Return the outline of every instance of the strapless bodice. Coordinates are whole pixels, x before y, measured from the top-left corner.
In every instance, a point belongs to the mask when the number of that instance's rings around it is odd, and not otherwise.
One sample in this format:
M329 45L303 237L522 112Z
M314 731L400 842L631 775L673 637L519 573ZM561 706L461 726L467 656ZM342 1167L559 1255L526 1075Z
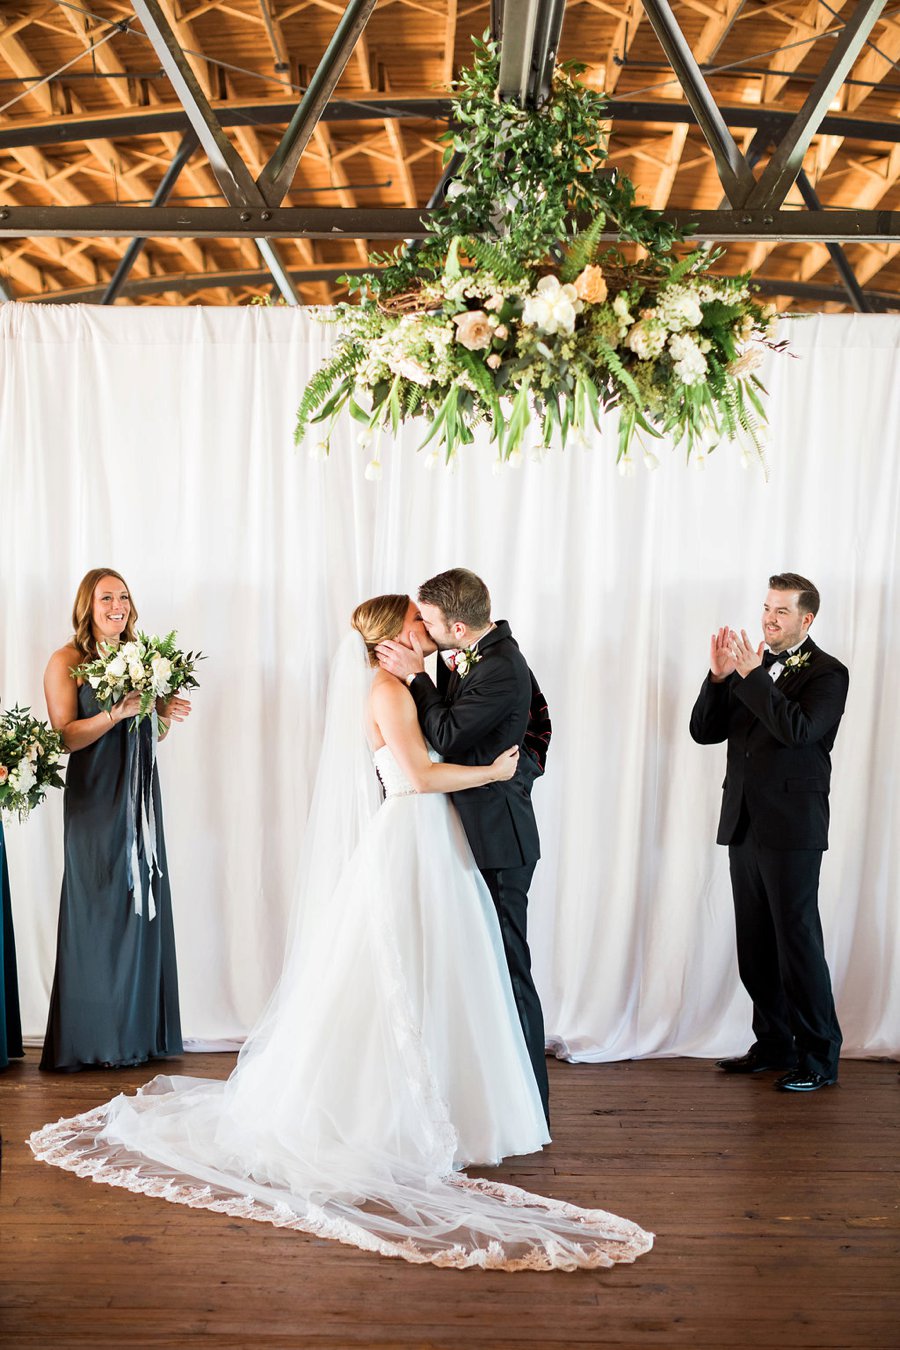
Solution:
M409 782L388 745L382 745L373 754L374 766L387 798L417 795L416 790ZM435 762L440 762L441 757L429 747L429 757Z

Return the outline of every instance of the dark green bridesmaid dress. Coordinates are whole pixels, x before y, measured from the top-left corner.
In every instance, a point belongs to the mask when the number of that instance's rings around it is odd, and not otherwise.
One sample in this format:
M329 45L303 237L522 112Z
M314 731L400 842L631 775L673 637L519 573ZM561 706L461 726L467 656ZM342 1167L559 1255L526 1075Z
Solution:
M64 870L60 906L56 965L41 1069L67 1072L94 1065L121 1066L182 1053L174 935L157 765L149 773L151 728L148 720L132 731L126 718L90 746L69 756L64 797ZM144 787L148 804L152 796L158 866L150 877L148 841L137 824L137 867L132 878L130 839L132 779L139 742ZM78 691L79 717L88 718L100 711L93 690L85 683ZM143 886L142 913L136 913L134 887L139 873Z
M3 825L0 820L0 917L0 999L0 1069L7 1068L10 1058L22 1057L23 1052L19 1006L15 946L13 928L10 890Z

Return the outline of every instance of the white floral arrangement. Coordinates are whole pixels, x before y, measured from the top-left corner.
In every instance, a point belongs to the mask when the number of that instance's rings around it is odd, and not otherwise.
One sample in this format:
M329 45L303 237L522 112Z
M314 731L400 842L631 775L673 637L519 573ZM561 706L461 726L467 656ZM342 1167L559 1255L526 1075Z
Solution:
M31 717L29 708L16 707L0 713L0 813L9 818L16 817L23 822L32 809L42 802L49 787L63 787L63 780L58 771L58 763L64 751L61 735L44 722Z
M314 458L328 455L333 424L345 408L362 427L357 440L369 453L366 477L381 476L380 437L416 417L429 423L420 448L433 445L427 463L437 463L441 446L449 464L482 424L497 447L498 464L517 465L529 449L539 458L551 445L584 444L601 428L603 411L618 411L618 464L623 475L634 471L632 444L641 440L646 466L657 467L652 441L669 437L699 463L723 439L741 442L744 455L765 459L765 392L757 372L768 350L779 351L776 308L755 298L748 276L726 277L708 270L721 255L701 249L676 254L684 239L660 214L634 205L634 186L619 171L603 171L606 106L602 97L576 80L573 67L557 67L551 98L541 110L524 110L497 98L497 46L486 40L471 68L461 72L462 92L455 103L451 150L464 157L443 206L433 213L423 245L378 258L382 272L344 279L361 303L340 303L328 316L339 328L334 354L309 382L299 407L295 439L299 443L316 423L325 430L309 447ZM608 221L644 255L630 258L619 248L600 249Z
M157 699L165 699L180 690L188 690L199 686L193 672L197 662L203 658L202 652L183 652L176 645L177 633L173 630L163 638L138 632L133 640L116 645L101 644L98 657L71 669L71 676L86 681L94 691L100 707L108 711L128 693L137 691L141 696L139 711L131 723L134 727L151 714Z

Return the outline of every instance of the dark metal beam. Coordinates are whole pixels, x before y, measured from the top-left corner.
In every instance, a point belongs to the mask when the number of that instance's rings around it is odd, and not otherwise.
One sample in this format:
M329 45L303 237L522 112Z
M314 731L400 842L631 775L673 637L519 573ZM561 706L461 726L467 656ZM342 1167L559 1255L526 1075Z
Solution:
M110 237L237 238L242 237L343 239L404 239L424 236L427 213L421 208L303 208L137 207L107 206L0 207L0 238L41 237ZM680 228L693 229L697 238L718 241L895 242L900 241L900 212L839 210L766 212L757 210L704 211L666 209L662 216ZM612 229L601 236L604 241L619 238Z
M685 38L666 0L644 0L643 8L666 55L713 153L718 174L726 195L732 206L739 207L749 198L755 185L754 177L733 137Z
M847 303L847 294L844 286L794 281L786 278L754 277L752 285L761 295L774 296L783 295L817 303ZM865 293L870 312L900 312L900 294L887 291L867 291Z
M127 280L122 291L122 297L135 298L168 292L192 294L219 287L236 290L248 287L269 290L270 274L262 268L258 270L227 270L207 273L159 275ZM787 278L754 278L753 287L762 295L786 295L801 300L823 303L833 302L846 303L846 293L841 286L797 282ZM92 303L99 299L104 289L100 286L89 286L43 293L22 298L35 303ZM291 280L296 285L325 281L336 282L339 276L352 269L342 265L290 269ZM875 312L900 311L900 295L885 291L867 291L867 299Z
M34 146L43 147L95 139L118 139L185 131L191 123L181 106L153 107L120 114L99 114L0 125L0 150ZM383 101L332 100L326 106L321 120L328 122L404 119L446 121L450 113L450 100L437 98L396 98L386 94ZM610 116L616 122L697 125L697 118L689 106L680 102L614 96L610 103ZM819 133L887 144L900 143L900 120L829 112L818 127ZM212 109L222 128L237 126L276 126L288 122L297 107L294 101L275 100L250 103L216 104ZM793 113L761 105L724 106L719 110L727 126L737 128L756 128L771 124L783 133L795 119Z
M855 10L836 38L834 47L826 63L751 194L746 199L746 206L770 210L779 208L784 201L802 166L805 153L814 135L819 132L828 107L840 88L888 0L858 0Z
M829 241L826 246L851 303L857 312L872 312L841 244ZM821 201L806 172L801 167L796 182L806 205L812 211L822 211Z
M132 0L132 4L206 154L211 168L227 200L234 206L259 205L262 199L251 173L224 132L171 28L158 0Z
M183 168L190 158L199 143L194 129L190 128L185 133L177 152L156 191L152 200L152 206L157 207L165 205ZM100 304L109 305L114 303L146 242L146 238L135 236L122 258L102 297Z
M265 207L268 203L250 171L222 128L165 16L158 0L132 0L133 6L188 117L192 129L207 154L210 166L228 202L234 207ZM289 305L300 302L274 244L258 237L256 242L265 261L271 264L273 277Z
M278 146L257 180L259 189L269 205L279 205L289 190L301 156L348 61L367 24L377 0L349 0L347 7L323 56Z
M500 60L498 91L500 99L512 101L524 108L540 108L550 95L554 68L565 8L565 0L503 0L499 6L500 46ZM492 11L492 22L496 17L496 11Z
M272 242L266 238L258 237L255 241L262 257L268 268L270 275L275 280L276 286L281 295L289 305L299 306L302 302L289 270Z

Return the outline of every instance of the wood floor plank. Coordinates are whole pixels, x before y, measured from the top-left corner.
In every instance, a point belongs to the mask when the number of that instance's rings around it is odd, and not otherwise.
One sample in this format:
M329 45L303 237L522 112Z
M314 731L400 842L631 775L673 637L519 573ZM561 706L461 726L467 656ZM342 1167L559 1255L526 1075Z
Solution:
M31 1129L137 1087L153 1074L145 1069L52 1076L39 1074L36 1050L0 1077L0 1345L5 1350L181 1350L189 1345L224 1350L597 1350L896 1350L900 1343L900 1085L895 1064L845 1061L839 1086L802 1099L773 1091L772 1075L730 1079L702 1061L668 1060L573 1066L550 1061L555 1143L540 1156L509 1161L494 1173L530 1189L627 1215L657 1233L655 1250L632 1266L579 1274L457 1272L410 1266L267 1225L189 1209L97 1184L36 1162L23 1142ZM164 1072L223 1078L235 1062L232 1055L194 1055L158 1067Z

